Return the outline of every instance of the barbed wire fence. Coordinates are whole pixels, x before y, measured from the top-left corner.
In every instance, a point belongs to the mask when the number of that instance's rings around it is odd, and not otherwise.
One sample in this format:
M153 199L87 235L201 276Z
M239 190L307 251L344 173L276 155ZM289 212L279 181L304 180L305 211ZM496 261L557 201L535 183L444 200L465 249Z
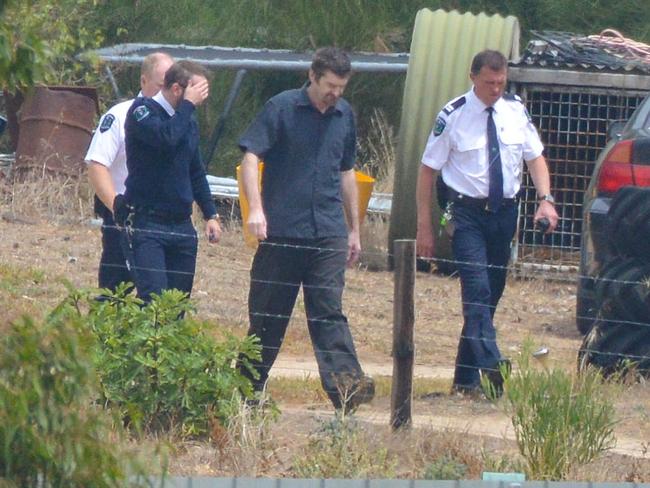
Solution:
M418 258L435 265L439 263L471 265L486 268L501 268L513 274L517 269L516 265L498 266L480 263L460 262L451 259L429 258ZM406 375L413 379L413 368L417 366L427 367L432 364L417 359L417 354L407 346L401 355L411 361L402 376ZM292 366L282 365L274 368L301 374L307 376L316 376L320 374L335 373L335 371L319 370L309 366ZM388 300L393 299L393 307L406 305L398 299L404 292L397 287L393 290L371 290L374 295L380 294ZM270 314L262 312L253 312L249 314L261 316L288 320L292 323L305 321L304 317L294 311L291 315ZM587 353L594 352L606 356L610 355L620 359L636 362L650 359L649 355L632 355L586 350ZM543 269L536 273L529 269L525 279L553 280L553 276L549 274L548 269ZM307 285L296 283L266 280L262 283L293 287L300 286L310 288L333 288L325 285ZM398 256L389 252L379 251L362 251L366 255L372 255L398 263ZM507 338L500 336L496 339L479 339L483 341L498 341L502 349L517 349L521 344L509 343ZM292 244L267 243L266 245L289 247L299 249L306 249L343 252L339 249L324 249ZM647 280L637 281L607 279L607 281L628 285L637 285L648 286ZM558 351L577 357L578 353L578 348L554 345ZM475 338L462 336L460 332L462 327L462 316L457 328L449 333L457 340L463 338L470 340L476 340ZM647 321L618 321L619 323L640 327L650 327L650 316ZM551 333L542 331L533 338L543 344L551 337ZM249 279L250 267L231 267L231 271L244 274ZM566 273L558 269L558 281L567 281ZM406 421L401 416L393 413L392 423ZM407 252L407 259L412 260L413 272L415 269L415 254ZM151 271L158 271L170 273L183 273L185 272L157 269L147 269ZM312 321L319 323L327 323L332 321L325 319L316 318ZM174 233L174 235L195 238L195 234L184 234ZM458 292L458 297L454 299L459 305L468 304L462 302ZM402 311L400 315L407 316L406 320L412 320L408 313ZM410 278L405 281L401 281L401 287L406 283L411 286ZM480 369L472 365L458 365L468 368ZM395 404L399 402L392 398L393 408L399 410ZM638 454L638 450L629 449L629 454ZM342 354L337 351L322 351L331 354ZM204 240L200 231L197 232L199 240ZM573 279L577 279L581 276L576 274ZM474 430L475 433L481 435L480 431ZM143 232L160 232L148 230ZM224 289L229 288L226 282ZM133 232L141 232L137 228ZM201 273L200 268L196 273ZM577 366L577 360L573 363Z

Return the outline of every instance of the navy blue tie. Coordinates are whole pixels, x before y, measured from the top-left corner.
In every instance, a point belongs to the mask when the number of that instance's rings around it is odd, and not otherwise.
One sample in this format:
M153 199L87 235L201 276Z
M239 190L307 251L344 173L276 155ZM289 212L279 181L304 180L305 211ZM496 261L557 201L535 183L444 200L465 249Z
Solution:
M487 124L488 146L489 174L488 210L495 212L500 208L503 198L503 181L502 164L500 155L499 142L497 135L496 127L493 118L494 107L487 107L486 110L488 113Z

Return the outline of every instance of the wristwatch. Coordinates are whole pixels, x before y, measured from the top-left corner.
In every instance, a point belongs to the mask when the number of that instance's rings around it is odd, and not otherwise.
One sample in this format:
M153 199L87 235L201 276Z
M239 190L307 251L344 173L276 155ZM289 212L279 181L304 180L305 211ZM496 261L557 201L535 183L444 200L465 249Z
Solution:
M219 218L219 214L213 214L215 215L211 215L208 219L207 217L206 221L211 220L216 220L218 223L220 216Z
M550 194L546 194L542 196L539 199L540 203L542 201L546 201L554 205L555 204L555 200L553 196Z

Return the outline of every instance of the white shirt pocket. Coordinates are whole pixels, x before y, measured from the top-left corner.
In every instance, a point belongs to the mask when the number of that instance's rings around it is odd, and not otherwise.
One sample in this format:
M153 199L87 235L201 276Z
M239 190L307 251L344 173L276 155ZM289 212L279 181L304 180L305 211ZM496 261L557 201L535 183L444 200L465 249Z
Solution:
M506 162L504 159L507 158L507 163L512 164L519 164L523 156L523 147L525 139L524 127L519 128L505 128L497 133L501 144L502 162Z
M456 150L454 164L459 172L470 178L483 178L486 171L486 158L487 134L465 133L460 133L456 135Z

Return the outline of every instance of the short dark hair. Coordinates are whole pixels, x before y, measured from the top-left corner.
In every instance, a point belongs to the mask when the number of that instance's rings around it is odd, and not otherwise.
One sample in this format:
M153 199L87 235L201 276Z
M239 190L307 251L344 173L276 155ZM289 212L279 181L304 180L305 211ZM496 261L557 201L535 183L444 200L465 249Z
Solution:
M312 60L311 68L317 81L319 79L324 75L327 70L342 78L348 77L351 72L351 63L348 54L342 49L334 47L325 47L317 50L314 54Z
M201 76L207 79L209 74L209 72L202 66L195 62L184 60L176 62L168 69L165 75L164 84L165 88L168 89L175 83L177 83L184 88L186 88L191 78L196 75Z
M482 68L485 66L494 71L500 71L507 68L507 59L501 52L487 49L476 54L472 61L471 68L471 74L478 75Z

